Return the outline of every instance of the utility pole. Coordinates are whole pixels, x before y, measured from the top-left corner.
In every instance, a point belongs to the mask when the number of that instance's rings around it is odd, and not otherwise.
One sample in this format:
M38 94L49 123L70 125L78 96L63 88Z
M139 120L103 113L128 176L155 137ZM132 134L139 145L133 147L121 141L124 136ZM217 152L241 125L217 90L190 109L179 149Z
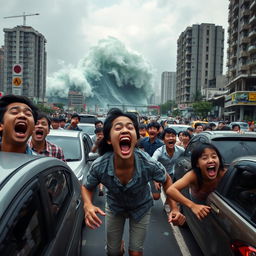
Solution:
M24 11L22 15L8 16L3 18L6 18L4 19L9 18L14 18L23 17L23 26L26 26L26 18L27 16L31 16L40 15L39 13L31 14L25 14L25 13Z

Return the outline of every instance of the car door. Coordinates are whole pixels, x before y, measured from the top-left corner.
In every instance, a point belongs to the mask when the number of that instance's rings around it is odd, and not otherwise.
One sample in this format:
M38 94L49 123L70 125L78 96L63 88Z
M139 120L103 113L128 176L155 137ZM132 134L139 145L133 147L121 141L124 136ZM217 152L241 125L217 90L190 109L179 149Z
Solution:
M41 255L48 244L49 238L49 227L40 194L40 184L37 178L26 184L26 187L21 188L16 197L11 200L11 203L4 213L0 226L0 255L6 255L10 256L15 255Z
M215 246L214 250L217 252L226 252L226 255L231 255L231 249L241 253L238 255L251 255L249 254L243 254L240 252L249 246L256 248L256 239L255 241L256 233L256 163L252 161L243 161L231 167L228 172L224 177L217 190L209 195L206 203L212 208L212 212L209 217L213 235L215 238Z
M46 198L47 203L47 207L49 210L51 218L51 229L52 239L45 255L77 255L79 251L81 238L81 232L83 217L82 201L80 191L80 186L77 179L70 169L69 170L63 167L56 167L50 169L41 176L42 190Z

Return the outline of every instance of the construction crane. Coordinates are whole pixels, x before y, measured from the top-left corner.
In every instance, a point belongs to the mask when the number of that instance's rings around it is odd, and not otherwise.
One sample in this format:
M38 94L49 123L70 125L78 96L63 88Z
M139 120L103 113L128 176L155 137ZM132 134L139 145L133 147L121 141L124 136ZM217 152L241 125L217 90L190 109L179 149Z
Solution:
M39 15L39 13L31 14L25 14L25 13L24 11L22 15L8 16L3 18L12 18L23 17L23 26L26 26L26 17L28 16L32 16Z

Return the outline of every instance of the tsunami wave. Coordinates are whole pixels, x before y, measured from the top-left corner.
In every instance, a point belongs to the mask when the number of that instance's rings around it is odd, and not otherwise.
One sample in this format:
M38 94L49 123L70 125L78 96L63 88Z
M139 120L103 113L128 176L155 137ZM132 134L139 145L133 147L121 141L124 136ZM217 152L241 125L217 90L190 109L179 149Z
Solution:
M86 104L91 105L98 105L104 107L109 104L147 104L149 99L153 93L153 69L150 63L140 54L126 48L124 44L116 38L109 37L99 41L97 45L91 48L85 58L80 61L76 67L70 65L55 72L52 76L47 78L47 96L52 97L67 98L69 90L79 91L83 93L86 99Z

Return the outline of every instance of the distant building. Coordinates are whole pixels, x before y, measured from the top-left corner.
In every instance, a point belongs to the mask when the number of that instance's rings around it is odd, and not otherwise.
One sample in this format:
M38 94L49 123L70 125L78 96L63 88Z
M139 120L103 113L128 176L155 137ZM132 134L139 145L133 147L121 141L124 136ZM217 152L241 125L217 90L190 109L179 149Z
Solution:
M224 38L224 30L221 26L217 26L213 24L203 23L200 25L192 25L192 27L187 27L185 31L180 34L177 43L177 56L176 79L176 102L179 104L189 104L195 101L196 95L201 94L206 100L208 97L209 88L217 85L214 81L220 75L222 75L223 69L223 60ZM218 88L210 88L214 90Z
M85 102L85 98L82 92L73 91L69 91L68 96L68 106L69 110L73 110L78 111L84 110Z
M3 92L4 86L4 49L2 48L0 48L0 92Z
M227 88L230 94L226 96L225 103L225 117L231 121L244 120L256 120L256 0L229 0L229 13L228 20L229 24L228 31L228 39L227 62L228 72L227 76L228 80Z
M26 96L37 102L45 102L46 80L46 48L45 50L46 41L45 37L31 27L27 26L18 26L11 29L7 28L4 29L5 36L4 47L4 92L9 94L12 93Z
M165 71L167 72L163 72L161 76L161 104L163 104L170 100L175 100L176 96L176 73L174 72L169 72Z

